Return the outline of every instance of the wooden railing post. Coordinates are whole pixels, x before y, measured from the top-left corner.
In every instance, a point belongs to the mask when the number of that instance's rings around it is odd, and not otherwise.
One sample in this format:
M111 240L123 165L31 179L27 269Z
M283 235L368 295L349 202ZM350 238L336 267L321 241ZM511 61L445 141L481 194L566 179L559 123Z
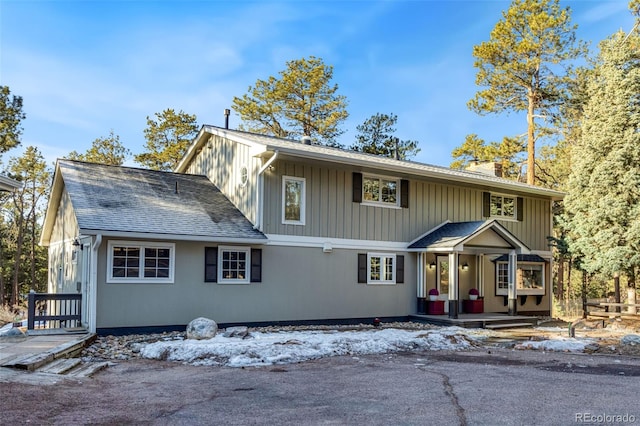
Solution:
M28 313L27 328L28 330L32 330L34 329L35 321L35 292L30 292L28 295Z

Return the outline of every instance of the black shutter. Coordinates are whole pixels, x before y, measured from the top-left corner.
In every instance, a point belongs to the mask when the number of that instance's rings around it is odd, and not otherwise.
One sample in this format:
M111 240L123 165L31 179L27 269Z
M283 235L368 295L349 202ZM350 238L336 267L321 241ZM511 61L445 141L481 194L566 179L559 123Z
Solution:
M251 248L251 261L250 282L262 282L261 276L262 268L262 249L255 249Z
M217 261L218 251L217 247L205 247L205 282L217 282Z
M491 215L491 194L488 192L483 192L483 214L482 212L483 217L490 217Z
M403 255L400 255L396 256L396 283L404 283L404 257Z
M362 173L355 172L354 171L352 175L353 187L353 202L360 203L362 202L362 190L363 178Z
M517 197L516 206L516 213L517 217L516 217L518 221L523 221L523 209L524 201L523 197Z
M400 196L401 194L400 204L402 208L408 208L409 206L409 181L405 179L401 180L401 187Z
M358 254L358 283L367 283L367 273L368 269L367 264L367 254Z

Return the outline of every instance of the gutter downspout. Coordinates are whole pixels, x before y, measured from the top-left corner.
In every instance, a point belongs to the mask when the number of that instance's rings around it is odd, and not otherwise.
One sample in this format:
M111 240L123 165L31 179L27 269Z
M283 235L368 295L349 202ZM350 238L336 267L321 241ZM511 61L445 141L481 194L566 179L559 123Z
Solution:
M94 242L91 247L92 250L91 255L91 264L90 268L91 272L89 286L90 287L88 305L92 311L89 317L89 330L92 334L96 332L97 322L97 281L98 251L102 242L102 234L97 234Z
M269 159L258 171L258 187L256 213L256 223L254 228L262 232L263 230L263 216L264 194L264 178L263 174L272 164L278 157L279 151L275 150L273 154Z

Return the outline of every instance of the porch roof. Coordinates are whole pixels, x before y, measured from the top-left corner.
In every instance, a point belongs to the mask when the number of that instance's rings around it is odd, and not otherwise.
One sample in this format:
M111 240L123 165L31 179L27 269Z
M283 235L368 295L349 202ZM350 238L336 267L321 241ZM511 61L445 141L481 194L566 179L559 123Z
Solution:
M465 243L487 231L492 231L506 243L511 247L521 252L528 252L529 248L504 227L494 220L489 220L485 221L455 222L447 221L436 227L428 231L420 237L409 244L408 249L411 251L463 251Z

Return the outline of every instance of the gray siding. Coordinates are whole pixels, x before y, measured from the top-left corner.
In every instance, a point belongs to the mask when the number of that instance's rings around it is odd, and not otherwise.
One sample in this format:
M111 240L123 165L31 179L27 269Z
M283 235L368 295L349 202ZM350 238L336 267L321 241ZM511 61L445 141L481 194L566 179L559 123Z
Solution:
M256 224L257 182L258 171L262 163L260 159L253 156L249 146L238 143L234 143L218 136L210 136L208 141L191 162L186 172L190 174L206 175L252 223ZM243 166L248 167L249 179L246 186L241 185L240 171Z
M265 215L264 232L268 234L401 242L409 242L446 220L454 222L483 220L482 211L482 189L477 189L419 179L410 178L409 199L409 208L387 208L354 203L352 199L352 170L324 164L289 160L277 160L274 171L265 173ZM524 197L523 222L501 221L504 226L533 250L549 250L546 237L551 234L550 201L538 198ZM282 179L284 175L306 178L306 225L282 225Z
M205 316L221 323L354 318L404 316L414 312L415 298L415 254L404 253L405 265L405 283L393 285L369 285L357 283L357 257L359 250L335 250L331 253L323 253L321 248L263 247L262 283L230 285L204 282L204 243L176 243L176 267L174 284L106 284L106 253L107 241L104 240L100 249L98 272L97 328L184 325L196 317Z

